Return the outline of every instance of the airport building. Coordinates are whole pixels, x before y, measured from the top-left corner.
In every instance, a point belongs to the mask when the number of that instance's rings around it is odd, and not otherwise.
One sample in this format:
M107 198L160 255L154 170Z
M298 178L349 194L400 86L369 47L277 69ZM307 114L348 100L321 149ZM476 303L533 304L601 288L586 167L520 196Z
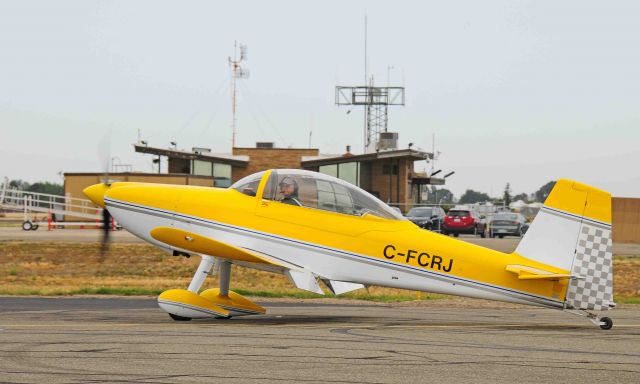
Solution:
M168 148L153 147L138 143L133 146L136 152L153 156L158 169L162 169L161 164L166 163L167 173L140 173L134 172L112 173L108 176L110 180L225 187L246 176L263 170L275 168L306 169L337 177L358 186L391 205L396 206L405 211L415 203L420 203L422 185L431 184L444 184L444 179L427 177L414 171L414 163L433 158L431 153L410 149L397 149L394 145L371 153L359 154L352 154L348 146L344 154L334 155L321 155L318 148L277 148L271 143L257 143L255 148L238 147L233 149L231 154L212 153L209 148L194 148L190 151ZM102 182L105 176L103 173L65 173L65 194L70 197L82 197L82 189L93 184Z

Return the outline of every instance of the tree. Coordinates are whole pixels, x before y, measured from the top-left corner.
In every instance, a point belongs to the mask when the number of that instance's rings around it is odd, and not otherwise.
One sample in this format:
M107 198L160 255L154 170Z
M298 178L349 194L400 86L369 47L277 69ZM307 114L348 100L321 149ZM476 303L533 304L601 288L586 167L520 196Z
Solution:
M29 183L19 179L17 180L12 180L9 182L9 186L10 188L14 188L20 190L28 190L28 189L30 185Z
M432 204L441 204L439 203L447 204L452 203L454 199L454 195L450 190L442 188L437 188L436 186L432 186L428 196L428 200L425 202Z
M43 193L47 194L63 196L64 194L64 188L61 184L46 182L37 182L29 186L28 191L38 193Z
M489 201L490 197L485 193L483 193L475 191L469 189L465 191L465 192L461 197L459 203L462 204L471 204L479 202Z
M10 187L15 189L37 193L42 193L63 196L64 194L64 188L61 184L46 182L38 182L31 184L22 180L12 180L8 183Z
M511 197L511 192L510 183L507 183L505 187L503 195L503 199L504 205L508 207L511 203L512 198Z
M525 193L521 193L512 197L512 200L515 201L521 200L525 202L528 202L529 200L528 195Z
M556 181L550 181L538 189L534 194L536 201L540 202L544 202L548 196L555 185Z

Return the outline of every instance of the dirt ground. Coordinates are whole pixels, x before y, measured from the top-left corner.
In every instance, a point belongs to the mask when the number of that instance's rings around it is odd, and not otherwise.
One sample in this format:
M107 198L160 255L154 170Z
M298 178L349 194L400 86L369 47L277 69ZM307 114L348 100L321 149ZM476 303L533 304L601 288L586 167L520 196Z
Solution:
M77 292L83 289L92 289L103 288L147 291L151 294L170 288L188 286L199 261L198 258L173 257L148 244L111 244L107 253L102 257L98 243L33 243L0 241L0 294L61 294ZM277 293L290 293L299 292L284 276L243 268L233 268L232 288L253 291L265 291ZM635 257L615 256L614 261L614 286L616 297L640 297L640 258ZM356 295L396 295L406 297L427 298L429 294L386 288L372 287L367 291L362 290ZM210 281L206 284L214 284L218 281Z

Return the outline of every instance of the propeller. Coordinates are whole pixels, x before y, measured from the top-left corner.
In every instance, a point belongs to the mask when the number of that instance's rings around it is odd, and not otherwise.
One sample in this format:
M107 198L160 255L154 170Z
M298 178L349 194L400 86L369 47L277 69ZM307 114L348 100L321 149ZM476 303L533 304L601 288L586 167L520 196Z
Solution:
M110 186L109 171L111 160L111 138L112 132L110 128L103 136L99 142L98 147L98 153L99 161L102 167L103 173L103 177L102 181L105 186L106 187ZM102 211L102 231L103 231L101 239L100 256L99 262L102 263L106 257L109 247L109 241L111 229L112 216L105 205Z

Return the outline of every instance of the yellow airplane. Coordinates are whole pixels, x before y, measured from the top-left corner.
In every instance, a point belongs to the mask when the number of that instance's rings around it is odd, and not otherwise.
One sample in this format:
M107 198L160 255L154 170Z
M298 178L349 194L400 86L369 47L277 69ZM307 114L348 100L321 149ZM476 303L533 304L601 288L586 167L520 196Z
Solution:
M584 316L603 329L611 329L613 320L588 311L614 309L612 279L611 197L608 193L574 181L559 180L515 251L509 254L482 247L419 228L378 199L356 186L330 176L310 171L280 169L261 172L245 177L227 189L124 182L92 185L83 191L93 202L107 209L123 227L144 240L177 256L199 255L202 259L188 289L174 289L163 292L158 299L159 306L175 320L213 317L217 318L266 313L265 309L229 289L231 274L231 264L284 274L299 288L323 295L318 279L337 295L373 285L519 303L564 310ZM220 276L220 287L200 291L206 277L217 272Z

